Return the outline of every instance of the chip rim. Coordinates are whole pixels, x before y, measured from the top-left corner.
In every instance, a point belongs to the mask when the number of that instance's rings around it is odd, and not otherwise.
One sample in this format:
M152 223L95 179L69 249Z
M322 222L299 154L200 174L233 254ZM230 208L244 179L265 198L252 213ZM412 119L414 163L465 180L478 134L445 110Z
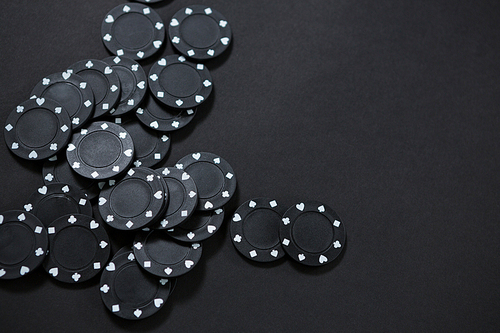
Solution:
M199 162L207 162L212 164L219 168L219 169L223 175L225 181L220 190L216 195L208 198L201 198L198 192L198 201L197 210L213 210L221 207L228 203L235 193L237 185L236 175L230 164L220 156L210 152L194 152L196 153L189 154L180 159L175 165L176 168L185 170L192 165ZM219 163L214 162L219 158ZM227 177L231 174L230 178Z
M5 142L10 151L19 157L28 160L41 160L49 158L55 155L65 147L71 138L72 130L71 120L65 108L57 102L48 98L38 98L25 100L14 108L8 116L4 128L4 136ZM25 114L36 109L44 109L54 114L58 122L57 132L51 141L43 146L36 148L30 147L24 144L19 139L16 132L16 125L20 118Z
M46 228L43 224L34 214L21 210L11 210L0 213L1 219L0 225L4 225L8 223L20 223L26 225L33 232L34 242L32 249L31 254L20 263L13 265L6 265L0 262L0 279L16 279L32 272L42 264L48 252L48 237ZM23 267L28 268L27 272L22 273ZM41 254L37 255L37 253L43 252Z
M153 63L148 74L148 82L152 96L162 103L170 107L175 108L190 109L202 104L210 95L212 91L213 83L211 75L207 67L203 64L197 64L188 60L182 55L168 55ZM195 93L187 97L181 97L172 95L165 90L160 84L160 78L164 69L171 65L175 65L176 64L181 64L189 66L195 70L200 77L200 81L201 83Z
M184 228L182 224L167 230L169 236L180 241L187 242L200 242L209 238L213 236L221 227L224 221L225 212L223 207L210 211L195 211L191 218L195 215L201 215L210 214L210 218L208 222L202 226L198 228L194 229L190 229ZM209 227L213 227L216 229L211 232Z
M91 216L80 214L68 214L62 216L55 220L48 226L47 230L49 241L49 248L53 249L57 240L57 234L66 228L75 227L82 227L90 231L94 236L97 243L97 250L93 261L85 267L81 269L72 270L60 265L54 257L53 251L49 251L46 259L43 264L45 271L53 278L59 281L67 283L80 283L88 280L99 274L106 265L110 254L110 241L107 233L101 223L99 223ZM50 272L54 268L58 269L56 275ZM100 268L95 268L97 263ZM77 273L80 277L74 277Z
M182 54L193 59L200 60L205 60L215 58L224 52L229 46L232 40L232 31L228 20L218 11L209 6L201 5L191 5L181 9L174 14L169 24L169 40L176 50ZM182 36L180 29L184 20L193 15L205 15L213 19L219 28L219 35L215 44L208 47L199 48L189 45ZM222 42L223 39L227 39L226 44Z
M344 248L346 236L344 224L335 211L327 205L321 202L313 200L308 200L292 205L283 215L282 221L280 224L280 240L286 253L295 261L308 266L322 266L334 261L340 255ZM318 253L309 253L300 248L295 242L292 235L293 226L297 218L302 214L309 212L314 212L323 215L332 223L332 227L334 231L334 239L329 248L322 252ZM335 242L339 242L340 247L335 247ZM301 254L304 256L302 260L298 258ZM339 226L335 226L335 221L339 222Z

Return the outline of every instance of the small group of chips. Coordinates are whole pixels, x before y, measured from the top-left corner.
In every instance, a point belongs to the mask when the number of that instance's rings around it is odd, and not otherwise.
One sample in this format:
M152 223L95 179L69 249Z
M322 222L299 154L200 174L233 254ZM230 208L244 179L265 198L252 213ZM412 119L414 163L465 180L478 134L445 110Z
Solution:
M43 185L32 194L22 209L0 213L0 279L12 279L26 275L42 264L49 275L62 282L79 283L90 279L102 271L100 289L103 302L114 314L127 319L143 319L158 311L174 288L175 278L188 272L199 262L202 251L201 243L218 231L224 220L224 207L236 190L236 176L230 165L220 156L205 152L189 154L170 167L150 169L165 158L170 148L169 132L182 128L191 122L196 113L196 107L208 99L213 87L211 75L204 64L192 62L186 59L205 60L218 56L228 47L231 37L231 29L226 19L218 12L206 6L196 5L183 8L173 16L169 26L170 41L182 55L166 55L154 63L148 77L138 61L157 53L165 40L164 22L153 9L142 4L128 3L115 7L104 18L101 29L103 43L114 56L102 60L88 59L77 62L64 71L45 76L34 88L29 99L17 106L8 117L4 130L6 144L15 155L27 160L43 160ZM137 231L134 243L118 251L109 263L110 242L104 225L120 230ZM95 198L103 223L93 217L91 202ZM139 2L159 2L159 0L144 0Z
M343 250L346 238L344 225L334 210L325 204L317 201L308 201L297 203L284 211L275 199L265 198L256 198L247 201L237 208L232 218L230 229L232 241L235 247L242 255L251 260L259 262L270 262L280 259L286 254L299 263L310 266L321 266L334 261Z

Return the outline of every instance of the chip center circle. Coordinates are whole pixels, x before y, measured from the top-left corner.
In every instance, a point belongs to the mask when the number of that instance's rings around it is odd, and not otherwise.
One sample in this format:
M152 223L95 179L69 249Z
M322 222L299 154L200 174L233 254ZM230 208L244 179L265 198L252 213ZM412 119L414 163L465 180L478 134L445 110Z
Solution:
M68 82L57 82L47 87L47 89L42 93L42 97L52 99L58 102L65 108L71 118L79 111L82 104L82 97L81 93L78 88L74 85Z
M14 265L23 262L30 254L34 252L33 244L35 244L33 233L26 225L19 223L9 223L7 224L0 225L0 264L5 265Z
M92 232L87 228L80 226L70 226L60 230L56 235L51 245L50 253L56 263L63 267L70 270L80 270L92 264L98 249L98 241Z
M145 250L149 258L159 264L164 265L174 265L179 263L187 257L190 251L190 247L186 246L181 246L174 242L165 242L165 237L160 230L149 234L146 240Z
M190 15L183 20L179 29L181 37L186 43L195 48L208 48L216 43L219 38L220 32L219 26L215 20L208 16L203 14L199 14L197 15Z
M95 168L101 168L109 166L115 162L122 154L122 145L119 138L115 135L109 132L103 131L97 131L85 135L85 136L81 141L78 147L78 152L81 159L85 164Z
M197 186L198 192L198 197L201 199L206 199L211 198L215 196L220 192L223 187L225 182L224 175L220 169L212 163L208 162L198 162L190 165L185 168L185 171L192 177L195 182Z
M318 254L326 251L333 245L335 233L334 231L332 222L322 214L314 212L306 212L299 215L295 220L292 227L292 236L296 245L304 251L309 253Z
M138 50L144 47L152 41L154 34L154 27L151 21L144 15L137 13L128 13L118 17L115 21L112 27L112 34L116 41L125 48Z
M40 148L52 142L57 135L59 122L55 114L47 109L39 108L34 108L23 114L16 123L16 134L20 141L25 145L32 148ZM39 125L43 123L43 127Z
M197 70L187 64L175 63L164 68L160 75L160 86L169 94L176 97L183 98L191 96L196 93L201 86L202 85L200 76Z
M247 215L242 223L243 233L249 244L258 249L269 249L274 247L279 244L279 232L281 217L278 213L270 209L255 209Z
M146 181L135 178L129 178L131 179L126 179L118 183L113 189L110 196L110 204L112 211L121 216L127 218L136 217L145 211L149 206L152 199L152 189Z
M140 269L136 262L131 262L125 265L117 272L112 285L117 298L124 303L136 308L138 308L148 304L154 298L158 291L158 282L154 277Z

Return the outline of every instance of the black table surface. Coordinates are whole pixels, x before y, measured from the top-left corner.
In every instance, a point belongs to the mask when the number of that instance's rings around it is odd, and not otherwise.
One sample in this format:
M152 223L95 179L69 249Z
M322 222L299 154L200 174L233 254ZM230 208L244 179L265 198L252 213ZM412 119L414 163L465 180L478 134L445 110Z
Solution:
M0 332L473 332L498 332L500 328L500 149L500 2L494 0L434 1L366 0L199 1L222 12L232 25L234 39L227 53L206 63L213 77L214 91L190 125L172 134L172 146L168 157L160 166L171 166L186 154L205 150L222 156L233 166L238 180L238 192L228 205L224 227L204 244L202 262L179 280L175 292L158 314L140 321L129 322L112 315L101 303L98 278L74 286L56 282L40 269L19 280L0 280ZM118 0L38 1L2 1L0 28L0 123L4 124L9 112L28 97L33 86L46 75L64 70L76 61L109 57L100 37L101 23L108 11L123 2ZM229 236L230 216L243 201L262 196L274 198L287 207L305 200L318 200L333 207L346 224L348 242L342 257L334 263L318 268L305 267L286 258L271 264L252 263L235 251ZM0 211L21 209L31 192L42 185L41 164L18 159L8 151L2 135L0 146ZM174 13L192 2L176 0L152 5L167 25ZM111 231L113 252L132 241L130 234ZM174 54L172 46L167 42L160 55ZM159 55L141 62L147 71Z

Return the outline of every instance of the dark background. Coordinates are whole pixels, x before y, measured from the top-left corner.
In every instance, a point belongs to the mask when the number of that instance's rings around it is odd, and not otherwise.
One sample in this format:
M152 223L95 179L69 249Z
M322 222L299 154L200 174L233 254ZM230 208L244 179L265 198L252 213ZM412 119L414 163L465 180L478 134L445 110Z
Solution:
M309 0L257 1L196 1L222 11L232 26L234 39L228 52L207 63L214 80L214 91L190 125L172 135L171 153L161 165L170 166L189 152L206 151L217 153L232 165L238 178L238 192L227 207L225 226L205 244L202 262L190 273L179 279L173 295L159 313L143 321L129 322L112 315L101 302L97 278L79 285L60 284L40 269L19 280L0 281L0 331L5 332L156 332L386 332L390 331L439 332L500 331L500 228L499 224L500 156L499 146L500 110L500 3L496 1ZM100 37L101 21L121 0L52 1L3 1L0 13L0 124L17 104L28 98L32 87L46 75L64 70L78 60L109 56ZM275 198L285 207L306 200L319 200L335 208L347 227L348 245L341 260L320 268L304 267L288 259L266 265L250 263L235 251L229 236L229 217L242 202L260 195ZM0 211L22 208L30 193L42 185L41 164L17 159L0 142ZM174 13L193 2L176 0L153 6L167 25ZM113 251L132 240L127 234L112 232ZM160 52L165 55L174 53L170 44ZM156 58L142 62L147 71Z

